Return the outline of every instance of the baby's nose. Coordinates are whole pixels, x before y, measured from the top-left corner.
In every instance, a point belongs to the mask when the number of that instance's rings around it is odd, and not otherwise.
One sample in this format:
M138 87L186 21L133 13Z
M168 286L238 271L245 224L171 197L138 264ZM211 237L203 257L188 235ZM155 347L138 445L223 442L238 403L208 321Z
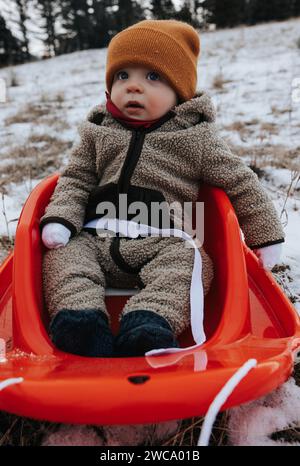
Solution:
M132 81L127 83L127 91L130 92L141 92L143 91L143 87L141 83L137 81Z

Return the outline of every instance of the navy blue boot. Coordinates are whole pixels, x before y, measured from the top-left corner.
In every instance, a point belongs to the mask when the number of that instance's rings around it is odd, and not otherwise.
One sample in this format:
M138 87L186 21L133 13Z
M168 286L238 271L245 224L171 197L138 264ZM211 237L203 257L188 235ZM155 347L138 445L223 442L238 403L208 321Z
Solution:
M82 356L93 357L112 357L113 353L113 344L114 338L109 325L107 316L102 311L94 310L74 310L62 309L54 317L50 324L50 336L55 346L62 351Z
M138 310L136 311L132 311L122 317L119 333L115 341L115 355L121 357L140 356L144 356L145 353L153 349L175 347L179 347L179 344L175 338L169 324L164 318L152 311L144 310Z

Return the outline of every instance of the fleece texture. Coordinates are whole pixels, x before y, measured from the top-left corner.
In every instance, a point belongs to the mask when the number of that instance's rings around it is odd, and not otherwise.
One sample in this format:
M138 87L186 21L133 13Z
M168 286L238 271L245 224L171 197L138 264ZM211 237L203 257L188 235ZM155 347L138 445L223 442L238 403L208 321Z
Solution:
M123 271L116 265L111 256L110 249L112 238L104 238L92 235L82 230L79 235L71 239L65 247L56 249L46 250L43 259L43 284L45 303L52 318L60 310L64 309L83 310L94 309L104 313L110 318L105 302L105 287L141 288L140 292L130 297L122 311L121 317L129 312L139 310L147 310L155 312L168 321L176 337L190 325L190 289L192 272L194 260L194 249L186 248L181 238L166 238L148 237L141 239L120 238L120 252L130 265L138 270L136 274L127 273ZM202 275L203 279L204 293L208 292L213 276L213 268L212 261L201 247L203 267Z
M256 174L237 156L233 154L228 146L217 133L215 122L215 109L209 96L205 91L196 93L195 97L175 107L173 116L153 130L146 133L138 161L131 178L131 185L159 191L169 204L176 202L180 203L196 201L199 188L202 182L222 188L228 195L234 207L247 244L253 248L262 247L269 244L283 241L284 234L274 206L260 183ZM63 171L49 204L41 221L41 226L52 221L60 221L71 230L73 236L79 233L86 221L92 218L87 215L94 191L106 185L118 183L129 146L132 139L132 132L111 116L103 104L91 110L86 121L80 128L81 140L72 151L69 163ZM175 217L175 226L182 226L181 219L178 224Z
M93 218L97 197L106 188L124 185L128 172L130 186L143 194L147 191L160 194L170 204L196 201L201 183L207 183L223 189L228 195L234 207L247 244L252 248L283 241L284 234L274 207L253 171L246 166L240 158L232 154L225 142L218 136L215 124L215 110L210 97L204 92L198 92L195 97L177 106L152 127L146 130L133 131L122 124L108 112L105 105L94 107L80 128L81 140L72 151L68 165L63 171L40 224L41 228L52 221L59 222L71 229L71 239L66 247L47 251L44 256L43 267L44 296L50 314L54 315L61 309L95 309L107 313L104 300L104 290L106 286L121 287L141 287L141 291L129 299L121 315L136 310L147 310L155 312L167 320L176 337L190 325L190 289L195 250L186 247L180 238L165 238L119 239L118 252L127 266L123 269L112 256L111 247L112 238L93 236L82 228ZM213 267L210 259L201 247L204 294L208 291L213 275ZM182 218L177 217L175 212L172 219L175 227L182 228ZM133 154L135 165L129 159Z

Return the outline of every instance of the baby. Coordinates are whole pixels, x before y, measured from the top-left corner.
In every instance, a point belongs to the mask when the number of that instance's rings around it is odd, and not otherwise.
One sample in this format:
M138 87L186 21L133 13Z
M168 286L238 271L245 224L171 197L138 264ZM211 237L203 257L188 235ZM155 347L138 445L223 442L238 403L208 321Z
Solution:
M43 282L45 303L50 314L50 334L55 346L64 351L85 356L104 357L121 356L139 356L152 349L179 347L178 337L190 324L190 291L195 252L193 248L188 248L182 238L171 236L139 236L134 238L117 233L113 236L100 234L96 224L105 215L103 207L109 203L116 207L115 217L122 220L121 197L126 195L127 206L141 201L149 208L155 203L180 204L196 201L200 183L207 183L223 189L228 195L234 207L247 244L255 251L263 266L270 268L280 259L280 251L284 236L276 211L253 172L234 154L217 134L215 124L215 111L210 97L204 92L196 92L198 55L200 50L199 37L195 29L186 23L173 20L144 20L117 34L109 44L106 71L106 105L94 107L80 129L81 140L72 151L68 165L63 171L40 223L43 243L47 247L43 260ZM110 328L110 317L105 305L105 290L107 286L129 288L137 287L141 290L128 300L121 314L119 334L114 338ZM207 295L213 276L212 261L201 246L203 292ZM170 214L170 228L178 228L178 217ZM152 218L148 217L146 223L151 226ZM127 220L133 216L126 210Z

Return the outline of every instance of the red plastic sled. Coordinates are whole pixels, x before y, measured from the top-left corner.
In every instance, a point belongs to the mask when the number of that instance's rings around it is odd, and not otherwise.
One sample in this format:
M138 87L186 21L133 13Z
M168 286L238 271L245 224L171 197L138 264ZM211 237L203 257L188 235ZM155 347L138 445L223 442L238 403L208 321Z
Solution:
M293 369L294 353L300 345L300 322L296 311L270 273L261 268L255 256L242 242L238 223L233 209L225 193L217 188L203 187L198 198L205 202L205 247L215 263L215 279L205 303L205 327L207 342L200 348L169 356L124 358L86 358L60 352L52 344L46 331L48 320L44 312L42 289L41 262L43 250L39 232L39 220L57 183L58 175L53 175L40 183L31 193L22 211L17 230L14 252L10 254L0 268L0 337L6 340L8 349L5 362L0 363L0 382L8 378L23 377L23 382L6 388L0 392L0 409L23 416L63 423L107 424L152 423L173 419L186 418L205 414L213 399L233 373L250 358L256 358L258 363L235 389L222 408L224 410L262 396L286 381ZM106 297L107 307L112 316L113 332L118 329L118 315L129 296L125 294L113 295L110 290ZM180 336L181 346L186 347L194 344L190 330Z

